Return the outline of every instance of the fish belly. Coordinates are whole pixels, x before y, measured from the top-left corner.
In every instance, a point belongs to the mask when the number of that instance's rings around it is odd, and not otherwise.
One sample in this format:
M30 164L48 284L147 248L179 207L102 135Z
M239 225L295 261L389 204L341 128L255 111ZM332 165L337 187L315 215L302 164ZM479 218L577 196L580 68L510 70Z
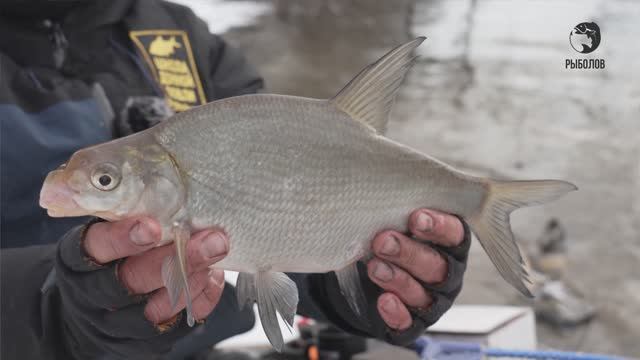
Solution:
M216 107L182 120L174 122L172 132L166 129L160 139L173 155L185 174L189 190L188 208L194 229L218 226L226 231L230 239L230 254L217 267L239 271L323 272L340 269L369 254L370 243L377 232L386 229L406 231L409 212L420 207L429 207L455 213L461 213L478 206L481 199L479 185L447 166L413 150L388 140L333 107L330 102L283 96L263 95L228 99Z

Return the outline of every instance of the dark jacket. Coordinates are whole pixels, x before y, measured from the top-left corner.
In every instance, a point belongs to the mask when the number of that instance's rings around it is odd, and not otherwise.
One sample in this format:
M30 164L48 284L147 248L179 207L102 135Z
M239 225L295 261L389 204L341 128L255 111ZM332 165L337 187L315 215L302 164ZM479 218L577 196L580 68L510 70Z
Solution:
M38 205L38 193L46 174L61 164L77 149L154 125L149 116L135 116L138 109L129 105L147 97L162 98L175 111L226 97L256 92L264 86L262 80L239 52L208 31L206 24L185 7L158 0L109 0L42 2L31 0L31 7L9 1L0 6L0 76L1 194L1 281L2 311L1 354L3 359L52 358L92 358L100 354L128 358L140 358L174 349L173 358L180 358L253 326L253 313L236 309L232 286L226 287L221 301L207 321L206 331L199 331L173 344L191 330L182 324L171 333L142 339L136 331L145 321L141 311L112 324L105 320L109 310L92 308L87 305L99 292L80 288L80 284L97 280L84 273L67 272L60 258L59 239L76 225L85 223L88 219L52 219ZM410 341L428 325L424 321L403 334L389 332L374 309L379 289L364 277L370 303L370 320L365 324L353 315L340 292L334 274L290 274L300 289L299 313L328 320L349 331L398 343ZM433 315L434 322L446 308ZM52 276L54 267L60 271Z
M37 199L45 174L65 162L74 150L120 135L116 124L128 100L137 96L164 96L164 90L156 79L157 71L149 63L146 56L131 39L131 35L143 31L157 31L157 35L150 35L139 39L150 42L159 36L171 40L170 31L184 31L189 43L177 50L183 53L168 59L187 62L195 87L181 89L197 93L197 100L187 105L195 105L226 97L255 92L263 86L262 80L239 52L226 44L220 37L210 34L205 23L194 15L188 8L166 2L122 0L94 0L82 2L64 18L26 17L7 12L5 4L0 25L0 112L2 131L2 247L15 247L55 242L78 219L64 220L48 218L43 210L37 206ZM102 108L104 100L93 90L97 83L103 90L114 117ZM186 57L185 50L192 50Z

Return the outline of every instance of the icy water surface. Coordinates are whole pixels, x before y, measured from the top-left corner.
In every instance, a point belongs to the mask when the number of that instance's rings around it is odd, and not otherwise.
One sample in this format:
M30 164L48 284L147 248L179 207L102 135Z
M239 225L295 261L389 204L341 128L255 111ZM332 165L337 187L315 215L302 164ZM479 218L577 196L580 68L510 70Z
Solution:
M592 326L573 331L559 332L540 326L539 338L543 344L562 348L640 356L640 223L640 62L639 31L634 28L640 18L640 3L629 1L487 1L417 2L413 16L413 32L443 34L432 38L433 52L428 43L421 51L423 57L404 88L390 132L391 137L448 161L467 166L473 170L521 179L534 178L563 178L576 183L580 190L553 204L516 212L512 218L515 231L524 242L531 244L548 218L556 215L568 229L570 258L569 278L601 311ZM461 302L507 303L522 302L506 284L498 279L496 272L478 247L472 256L465 287L461 296ZM573 26L584 21L596 21L602 30L602 42L596 51L586 56L575 52L569 45L568 36ZM603 58L607 64L605 70L567 70L564 65L565 58Z

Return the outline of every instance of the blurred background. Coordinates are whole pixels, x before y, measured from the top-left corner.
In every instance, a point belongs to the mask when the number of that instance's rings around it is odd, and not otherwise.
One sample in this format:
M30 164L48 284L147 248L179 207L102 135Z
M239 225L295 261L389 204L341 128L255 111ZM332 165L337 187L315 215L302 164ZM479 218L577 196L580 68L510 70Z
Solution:
M537 332L539 347L606 353L640 357L640 145L640 3L634 0L534 1L478 0L291 0L253 1L173 0L188 5L209 24L211 31L220 34L243 51L266 79L268 92L325 98L333 95L362 68L405 40L422 34L428 37L396 103L387 136L468 171L500 178L560 178L576 183L581 190L551 204L519 211L512 216L513 229L538 272L562 285L545 291L547 303L525 299L503 281L477 243L473 247L464 287L457 303L526 305L534 307L539 318ZM603 38L598 48L588 55L577 52L570 46L569 35L576 24L593 21L599 25ZM605 59L606 69L565 69L565 59Z

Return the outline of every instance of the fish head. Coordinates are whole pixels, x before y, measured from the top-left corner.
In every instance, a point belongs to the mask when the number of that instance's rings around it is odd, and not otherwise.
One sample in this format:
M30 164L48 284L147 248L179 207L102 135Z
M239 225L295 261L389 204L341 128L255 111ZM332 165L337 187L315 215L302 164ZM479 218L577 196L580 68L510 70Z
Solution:
M67 217L93 215L109 220L118 220L132 215L145 214L154 215L154 211L169 203L176 203L178 197L182 192L180 179L171 159L159 146L132 146L115 141L80 150L73 154L67 163L50 172L44 182L40 195L40 206L46 209L51 217Z

